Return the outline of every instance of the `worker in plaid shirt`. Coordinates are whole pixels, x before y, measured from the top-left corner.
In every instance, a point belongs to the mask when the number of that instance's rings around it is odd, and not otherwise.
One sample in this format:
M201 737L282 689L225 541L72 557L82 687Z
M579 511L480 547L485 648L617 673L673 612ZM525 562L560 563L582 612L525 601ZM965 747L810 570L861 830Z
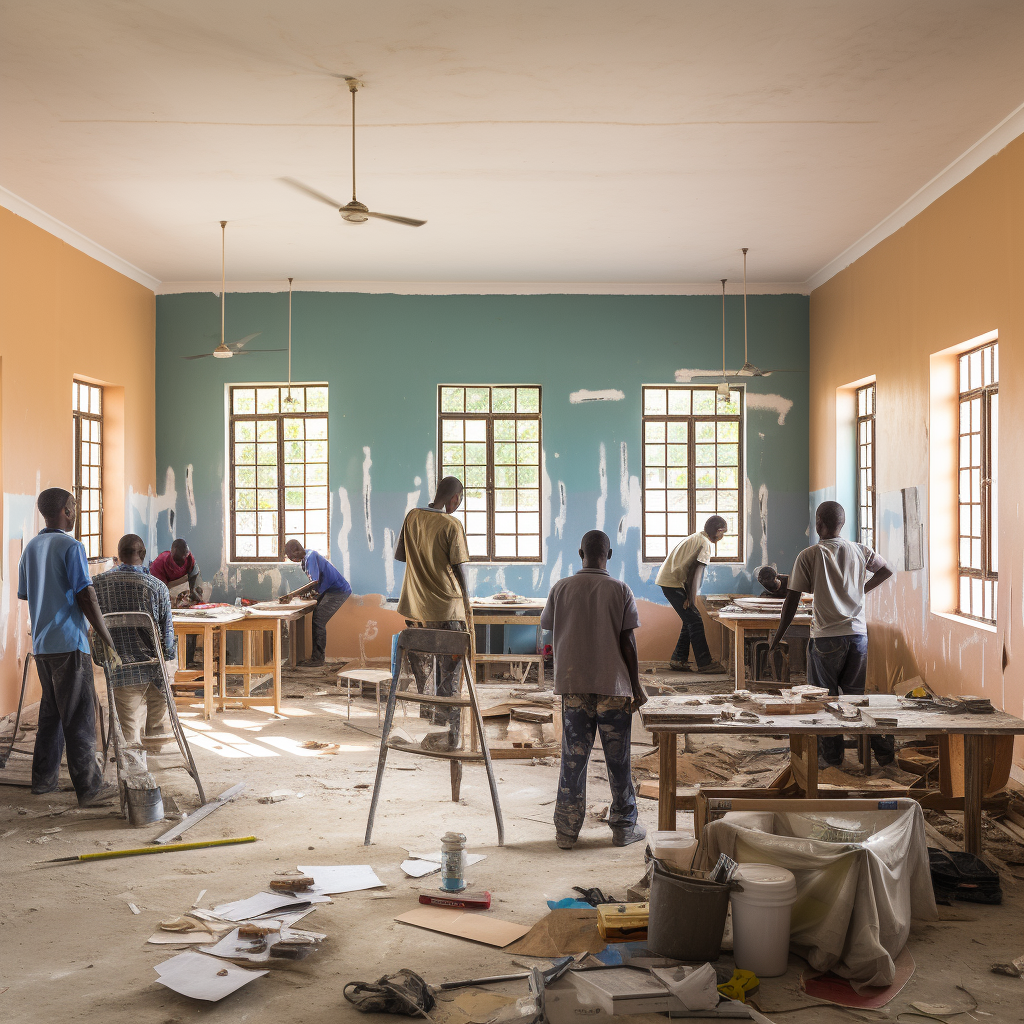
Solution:
M113 669L110 676L117 713L126 742L130 746L144 746L157 752L171 738L162 664L140 664L156 658L150 631L136 628L112 628L111 633L122 662L121 667ZM173 631L170 597L167 586L151 575L144 565L146 547L141 537L128 533L118 543L119 565L93 580L102 613L146 611L153 619L161 639L160 659L170 660L176 657L176 643Z

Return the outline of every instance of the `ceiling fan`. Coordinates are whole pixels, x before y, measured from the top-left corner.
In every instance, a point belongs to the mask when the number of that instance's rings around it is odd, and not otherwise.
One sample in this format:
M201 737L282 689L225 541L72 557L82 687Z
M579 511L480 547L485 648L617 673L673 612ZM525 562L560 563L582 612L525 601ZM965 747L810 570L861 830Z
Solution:
M219 358L230 358L236 355L244 355L256 352L264 352L285 351L281 349L265 349L243 350L245 346L262 332L249 335L237 341L225 344L225 250L226 228L227 221L221 221L222 235L222 276L221 301L221 338L220 343L213 352L181 357L187 360L192 360L210 357Z
M721 377L729 379L740 377L766 377L778 372L803 372L798 370L776 368L763 370L751 363L748 357L747 285L746 280L746 263L748 248L744 246L741 250L743 254L743 300L744 322L744 362L741 368L734 372L727 372L725 364L725 286L727 279L721 279L722 293L722 373L718 375L695 376L691 379L696 381L711 380L717 380ZM720 384L719 392L727 394L727 385L724 389Z
M352 116L352 140L351 144L352 156L352 199L348 204L344 204L295 179L286 177L281 180L319 201L331 206L339 212L343 220L351 224L365 223L369 218L381 219L416 227L424 225L426 221L371 211L356 198L356 146L355 142L356 122L356 93L361 83L357 79L345 76L351 94Z

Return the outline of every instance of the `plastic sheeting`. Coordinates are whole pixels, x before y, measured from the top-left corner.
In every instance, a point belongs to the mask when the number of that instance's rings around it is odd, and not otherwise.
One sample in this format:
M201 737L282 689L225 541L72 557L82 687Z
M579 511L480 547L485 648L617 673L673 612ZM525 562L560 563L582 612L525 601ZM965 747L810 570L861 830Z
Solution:
M915 800L897 799L893 810L806 812L747 811L732 812L706 826L707 857L714 862L722 852L741 863L772 863L793 871L799 892L792 912L791 949L808 960L813 969L832 972L851 981L856 989L866 986L889 986L895 979L894 961L907 941L912 919L937 920L922 809ZM836 843L810 838L828 818L855 819L869 834L859 843Z

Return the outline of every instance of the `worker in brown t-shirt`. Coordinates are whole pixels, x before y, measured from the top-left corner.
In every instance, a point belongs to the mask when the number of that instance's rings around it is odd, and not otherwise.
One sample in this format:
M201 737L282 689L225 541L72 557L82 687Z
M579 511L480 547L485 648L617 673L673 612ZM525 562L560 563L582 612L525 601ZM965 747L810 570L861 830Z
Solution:
M440 481L433 501L425 508L412 509L406 516L395 549L394 559L407 563L397 610L411 627L464 631L468 628L464 610L464 597L467 593L461 564L469 561L468 545L462 523L452 515L462 502L463 484L457 477L445 477ZM439 655L439 677L433 691L439 696L452 696L459 671L460 659ZM432 675L433 656L409 652L409 659L419 693L429 692L426 684ZM459 708L433 709L433 722L448 725L448 747L453 750L459 743ZM429 718L430 710L421 705L421 714Z

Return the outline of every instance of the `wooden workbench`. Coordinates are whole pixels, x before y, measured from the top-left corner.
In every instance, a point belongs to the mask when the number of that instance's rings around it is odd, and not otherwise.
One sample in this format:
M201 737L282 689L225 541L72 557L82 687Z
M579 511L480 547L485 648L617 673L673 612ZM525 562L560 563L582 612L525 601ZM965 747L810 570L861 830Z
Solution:
M245 618L243 611L227 607L210 611L191 611L187 609L175 610L172 615L173 630L178 641L177 667L173 680L174 684L191 683L201 679L203 688L204 718L209 719L212 715L216 677L216 691L221 694L226 693L225 666L225 653L223 627L228 623ZM203 645L203 670L188 669L186 661L186 645L181 641L188 635L201 636ZM175 703L178 707L189 706L195 702L195 695L181 696L175 695ZM219 672L215 678L214 665L215 637L220 643Z
M708 616L735 634L734 655L734 668L735 690L744 689L746 684L744 665L744 636L746 629L776 631L780 625L781 614L769 614L754 612L729 612L721 610L710 612ZM812 619L811 614L800 611L793 619L793 625L810 625Z
M861 721L841 722L825 710L812 715L759 715L758 721L720 720L693 721L687 718L686 696L654 696L639 711L645 727L657 736L660 750L658 829L674 831L676 814L677 735L682 734L751 735L789 735L793 756L802 758L802 773L806 778L805 797L812 799L818 798L817 736L841 733L854 736L893 735L898 739L921 738L932 735L962 735L964 739L964 849L978 855L981 850L981 815L985 784L983 757L983 737L1024 735L1024 721L1001 711L985 714L952 714L903 707L895 696L871 694L866 711L896 718L898 724L882 726ZM760 792L752 787L745 793L755 799Z
M307 616L311 618L317 604L316 599L304 599L294 598L284 605L279 602L262 602L249 606L250 611L267 618L278 618L287 627L289 640L288 661L289 668L296 668L300 661L305 660L306 652L305 634L306 628L305 621Z
M282 622L286 620L289 606L281 606L281 613L275 614L264 609L252 610L226 606L205 614L201 611L178 610L173 613L172 620L176 637L195 635L203 638L203 670L195 670L184 667L185 644L178 642L178 667L174 675L174 684L188 684L202 678L204 717L210 719L215 704L221 712L228 704L245 707L272 706L275 713L280 713L282 659L281 654ZM242 632L242 661L240 665L226 665L227 637L228 632ZM252 696L253 676L270 676L273 691L267 696ZM243 693L228 696L227 676L241 676ZM195 703L195 695L175 696L176 706L187 706ZM219 660L216 673L214 669L215 639L219 646Z
M536 664L538 671L538 684L543 688L544 678L544 660L540 643L542 632L540 620L546 602L531 600L516 603L499 601L491 599L474 599L471 604L475 625L483 626L485 630L484 653L476 652L474 670L476 674L478 665L484 665L483 678L477 682L487 682L489 664L519 662ZM510 626L536 626L538 654L522 654L493 652L491 648L491 625Z

